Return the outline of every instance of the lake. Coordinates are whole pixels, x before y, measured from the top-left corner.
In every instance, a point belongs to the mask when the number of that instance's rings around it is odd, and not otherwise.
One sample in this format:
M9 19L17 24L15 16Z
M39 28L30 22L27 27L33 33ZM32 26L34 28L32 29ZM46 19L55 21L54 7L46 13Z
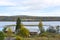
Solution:
M42 22L43 24L44 26L45 24L44 28L46 29L50 26L58 26L59 25L60 27L60 21L44 21ZM0 30L4 29L2 28L6 26L4 25L9 25L16 24L16 22L9 21L11 22L7 21L0 21ZM38 22L22 22L22 24L27 25L38 25L40 23ZM32 29L29 27L33 27L38 29L38 26L24 26L29 28Z

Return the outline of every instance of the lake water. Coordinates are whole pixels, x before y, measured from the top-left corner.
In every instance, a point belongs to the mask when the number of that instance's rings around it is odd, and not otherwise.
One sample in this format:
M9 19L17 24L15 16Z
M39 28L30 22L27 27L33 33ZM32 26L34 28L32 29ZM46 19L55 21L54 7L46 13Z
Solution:
M42 22L43 24L44 26L45 24L44 28L46 29L50 26L58 26L59 25L60 27L60 21L44 21ZM0 30L4 29L2 28L6 26L4 25L9 25L16 24L16 22L13 22L9 21L11 22L7 21L0 21ZM38 22L22 22L22 24L27 25L38 25L40 23ZM29 28L32 29L29 27L33 27L39 29L37 27L39 26L24 26Z

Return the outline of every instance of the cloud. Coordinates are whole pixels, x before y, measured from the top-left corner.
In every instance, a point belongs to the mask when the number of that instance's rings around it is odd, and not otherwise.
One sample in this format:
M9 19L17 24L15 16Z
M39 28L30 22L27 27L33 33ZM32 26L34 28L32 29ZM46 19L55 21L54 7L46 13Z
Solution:
M41 9L46 8L52 6L60 6L60 0L25 0L27 1L22 1L22 5L23 4L27 6L31 6L32 9L35 9L33 8L38 9L38 8Z
M32 15L35 16L33 15L38 16L58 16L56 15L60 16L60 0L0 0L0 15ZM1 7L2 6L4 7ZM4 8L4 9L3 10L3 8ZM1 13L2 13L3 14L1 14Z
M0 0L0 6L15 6L17 5L13 2L11 2L7 0Z
M0 13L0 16L7 16L11 16L11 14L9 15L9 13Z

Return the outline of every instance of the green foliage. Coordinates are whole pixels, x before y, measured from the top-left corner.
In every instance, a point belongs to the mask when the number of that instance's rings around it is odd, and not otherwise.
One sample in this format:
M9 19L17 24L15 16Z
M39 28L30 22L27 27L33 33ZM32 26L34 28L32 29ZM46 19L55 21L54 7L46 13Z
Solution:
M21 35L19 36L28 37L30 33L29 34L29 30L25 28L21 28L19 34Z
M41 20L40 21L40 22L38 26L39 26L39 29L42 34L44 31L43 24Z
M56 34L54 33L45 32L41 34L40 37L55 37Z
M30 33L29 34L29 30L23 27L22 27L18 33L16 34L21 36L24 37L28 37Z
M19 36L16 36L16 40L23 40L23 38Z
M21 20L18 16L18 18L16 22L16 30L14 31L18 32L21 27Z
M56 26L56 32L59 33L60 27L60 26Z
M13 33L12 32L11 28L8 28L6 35L7 33L6 37L7 36L6 38L9 40L13 39L12 38Z
M0 31L0 40L4 40L4 33Z
M45 33L40 34L41 37L47 37L48 33L45 32Z
M7 31L7 36L9 37L13 36L11 35L13 34L11 29L9 27Z
M24 37L28 37L29 36L29 30L25 28L25 29L23 24L21 24L21 20L18 17L16 28L18 27L16 35L19 35ZM18 24L20 24L19 26ZM20 20L20 21L19 21ZM19 23L20 22L20 23Z
M42 21L40 19L39 27L43 27Z
M4 27L3 32L5 32L7 28L8 27Z
M56 28L55 30L53 26L50 26L47 30L47 32L52 33L56 33Z

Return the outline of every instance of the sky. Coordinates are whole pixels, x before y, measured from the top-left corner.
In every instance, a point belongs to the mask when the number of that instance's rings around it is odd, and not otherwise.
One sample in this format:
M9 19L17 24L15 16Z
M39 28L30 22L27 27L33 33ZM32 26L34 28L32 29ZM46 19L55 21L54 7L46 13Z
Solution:
M0 16L8 16L19 15L23 15L36 16L59 16L60 18L60 0L0 0Z

